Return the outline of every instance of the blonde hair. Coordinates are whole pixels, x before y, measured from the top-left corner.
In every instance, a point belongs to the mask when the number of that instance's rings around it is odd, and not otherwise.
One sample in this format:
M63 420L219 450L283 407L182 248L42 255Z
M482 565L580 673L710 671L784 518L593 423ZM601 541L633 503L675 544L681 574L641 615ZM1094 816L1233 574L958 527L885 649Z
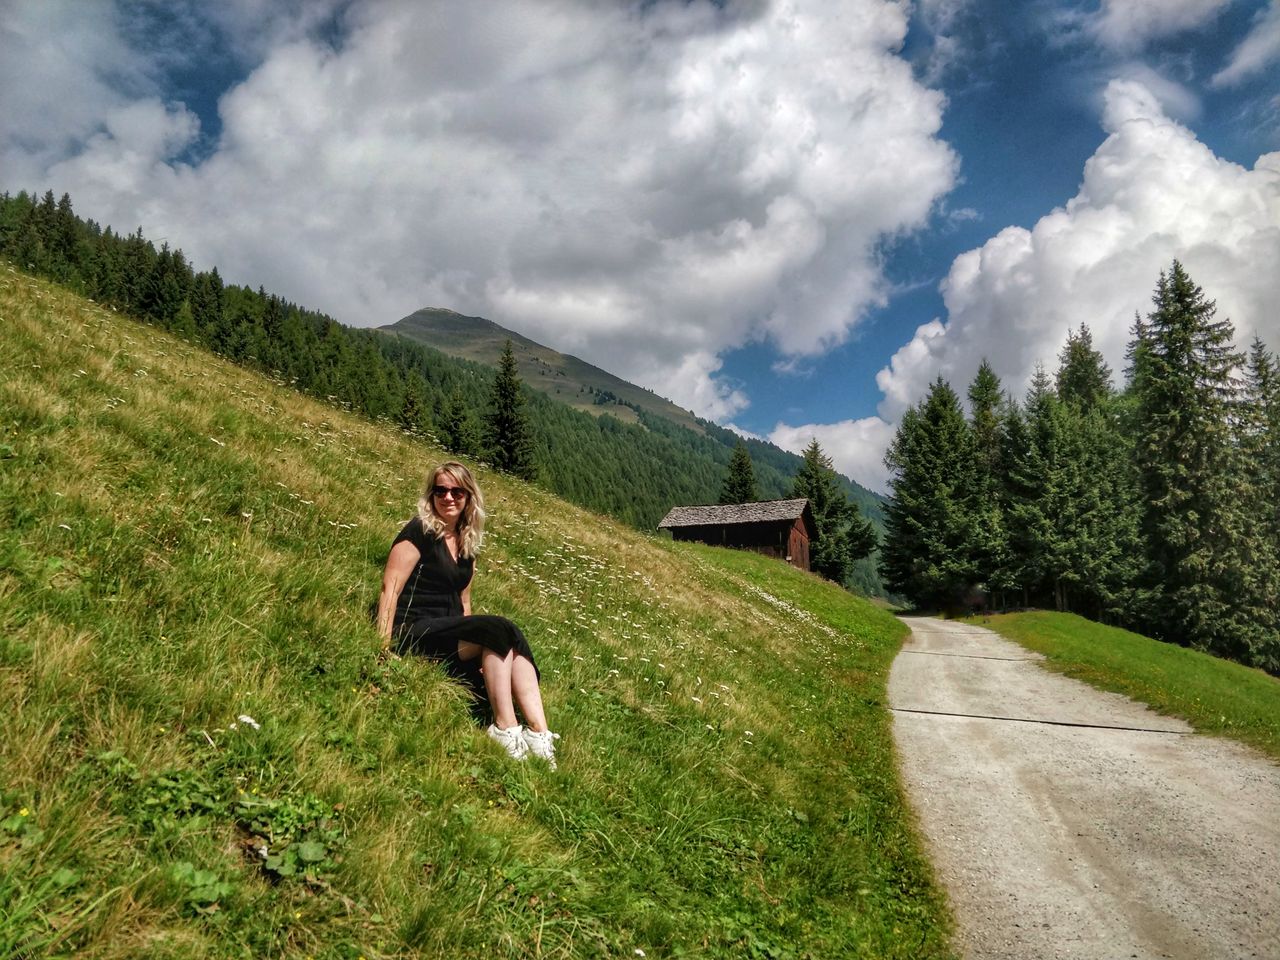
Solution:
M418 516L426 530L432 533L438 538L443 538L445 531L444 523L434 510L432 491L441 475L451 478L454 483L468 491L466 502L457 524L460 556L473 558L480 548L484 534L485 512L482 494L474 477L466 466L456 461L448 461L437 466L427 473L423 489L418 502Z

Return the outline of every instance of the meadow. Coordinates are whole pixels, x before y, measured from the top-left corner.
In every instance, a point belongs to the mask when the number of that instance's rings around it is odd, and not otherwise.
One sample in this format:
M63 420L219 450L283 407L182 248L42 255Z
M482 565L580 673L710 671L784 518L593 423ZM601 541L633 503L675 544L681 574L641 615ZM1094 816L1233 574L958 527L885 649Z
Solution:
M478 468L492 518L474 589L475 609L517 619L538 653L552 725L560 734L560 771L510 762L471 719L464 694L431 662L380 657L368 615L391 539L412 512L424 470L444 455L420 437L345 412L0 264L0 956L124 958L655 957L949 957L950 920L915 835L894 768L884 682L905 631L891 615L823 581L761 557L666 542L568 505L540 489Z

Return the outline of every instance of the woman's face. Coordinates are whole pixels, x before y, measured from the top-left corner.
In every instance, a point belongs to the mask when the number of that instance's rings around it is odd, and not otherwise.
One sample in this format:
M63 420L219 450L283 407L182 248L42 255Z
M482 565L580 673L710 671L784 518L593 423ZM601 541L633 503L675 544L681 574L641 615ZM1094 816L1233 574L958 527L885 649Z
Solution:
M437 473L433 481L432 503L434 511L447 526L453 526L463 513L467 503L468 494L455 477L445 472ZM444 490L443 494L436 492Z

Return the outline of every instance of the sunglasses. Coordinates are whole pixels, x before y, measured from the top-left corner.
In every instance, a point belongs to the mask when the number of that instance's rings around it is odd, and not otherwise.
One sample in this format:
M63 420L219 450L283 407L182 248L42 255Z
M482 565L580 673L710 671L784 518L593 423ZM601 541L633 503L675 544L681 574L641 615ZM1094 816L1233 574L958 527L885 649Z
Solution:
M460 487L451 487L440 485L435 485L432 489L432 496L440 498L450 497L455 500L465 499L468 495L468 491L464 488Z

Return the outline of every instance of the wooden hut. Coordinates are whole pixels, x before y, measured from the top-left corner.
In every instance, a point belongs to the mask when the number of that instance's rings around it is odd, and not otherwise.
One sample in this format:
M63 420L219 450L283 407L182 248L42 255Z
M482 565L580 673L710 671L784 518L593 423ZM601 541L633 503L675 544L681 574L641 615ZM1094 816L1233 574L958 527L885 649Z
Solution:
M712 545L750 550L783 560L803 570L809 570L809 544L817 533L808 499L801 498L725 505L681 506L672 508L657 527L671 531L674 540L696 541Z

